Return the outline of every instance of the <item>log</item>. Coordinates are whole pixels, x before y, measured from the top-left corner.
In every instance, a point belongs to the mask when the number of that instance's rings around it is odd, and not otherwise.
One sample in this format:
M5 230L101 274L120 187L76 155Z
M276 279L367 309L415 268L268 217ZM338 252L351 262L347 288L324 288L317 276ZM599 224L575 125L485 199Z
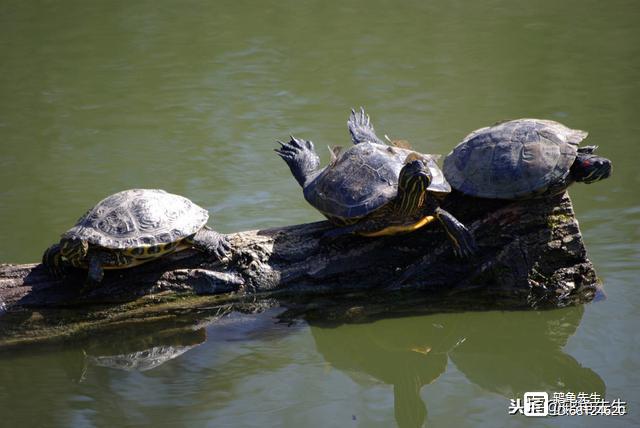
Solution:
M284 305L291 316L332 318L353 321L396 312L497 308L508 309L558 307L592 300L598 291L598 279L586 252L568 193L548 198L514 201L475 199L454 192L442 201L442 206L467 225L475 238L479 249L475 257L465 260L456 258L443 230L436 223L409 234L375 238L348 236L328 242L320 238L331 226L327 221L278 228L240 232L228 235L233 248L228 259L223 262L212 261L197 251L183 251L131 269L107 271L102 285L84 293L80 291L86 273L79 270L61 280L51 279L41 264L0 265L0 346L38 342L71 337L130 324L180 318L181 314L199 308L228 308L255 311L267 306Z

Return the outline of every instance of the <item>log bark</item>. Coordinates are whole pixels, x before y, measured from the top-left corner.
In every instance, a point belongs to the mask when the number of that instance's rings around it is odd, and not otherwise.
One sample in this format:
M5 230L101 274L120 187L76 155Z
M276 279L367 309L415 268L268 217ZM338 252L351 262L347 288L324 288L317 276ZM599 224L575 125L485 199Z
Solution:
M0 345L31 342L74 335L131 323L177 317L186 310L225 305L258 308L268 305L283 304L302 313L356 319L363 313L353 299L370 302L366 314L429 307L433 311L457 309L555 307L592 300L598 290L598 281L593 266L588 259L568 193L550 198L519 201L499 201L476 199L453 193L441 205L468 226L477 241L479 252L469 260L457 260L443 230L436 223L410 234L376 238L349 236L327 243L319 239L331 224L322 222L278 228L240 232L228 235L234 249L225 263L213 262L195 251L184 251L134 268L107 272L102 285L87 292L79 292L86 272L73 272L63 280L52 280L40 264L0 265ZM340 301L352 302L341 306Z

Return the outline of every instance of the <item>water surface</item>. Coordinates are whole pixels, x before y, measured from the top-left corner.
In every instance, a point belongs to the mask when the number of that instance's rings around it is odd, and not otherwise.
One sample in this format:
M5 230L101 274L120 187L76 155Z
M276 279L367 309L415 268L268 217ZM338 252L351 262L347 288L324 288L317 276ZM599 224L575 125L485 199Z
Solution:
M239 316L179 335L169 344L191 347L175 358L143 372L91 364L80 345L53 350L3 354L0 363L0 426L121 426L143 424L162 426L415 426L425 423L431 426L626 426L640 423L640 363L638 359L640 212L637 142L640 134L640 4L632 1L407 1L261 1L172 2L168 1L5 1L0 8L0 261L32 262L89 207L105 196L128 187L154 187L185 195L212 212L211 226L224 232L320 220L320 215L307 205L285 165L273 154L274 141L292 134L315 141L325 163L329 157L324 145L349 144L345 126L349 108L365 105L379 133L407 139L422 152L446 153L471 130L506 118L545 117L591 132L588 140L614 161L614 174L606 183L573 186L571 193L589 254L605 286L608 299L581 307L543 312L477 312L408 317L332 328L302 323L290 327L273 323L274 312L253 317ZM616 418L571 417L537 420L507 415L509 397L534 390L598 392L628 401L631 414Z

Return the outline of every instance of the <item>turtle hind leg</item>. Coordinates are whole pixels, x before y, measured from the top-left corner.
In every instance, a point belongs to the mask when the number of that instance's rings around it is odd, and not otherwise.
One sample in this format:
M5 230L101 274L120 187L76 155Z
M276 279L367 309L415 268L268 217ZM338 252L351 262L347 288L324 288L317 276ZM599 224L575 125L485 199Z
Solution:
M231 246L226 236L223 235L205 226L193 236L185 240L195 248L206 253L207 254L214 257L218 260L221 260L228 256L231 250Z
M275 150L282 159L286 162L294 176L303 188L314 171L318 168L320 161L318 156L311 141L301 140L291 136L291 140L287 143L277 141L282 146Z
M435 214L445 230L453 246L454 252L459 258L465 259L475 255L477 248L474 238L465 226L452 215L446 211L440 208L436 208Z
M47 269L50 275L54 278L58 279L62 278L65 274L70 264L62 259L61 251L61 247L59 244L54 244L47 249L43 254L42 263Z
M352 139L353 143L357 144L365 142L369 142L379 144L386 145L381 139L377 137L369 116L365 112L363 107L361 107L359 113L352 109L351 114L347 123Z

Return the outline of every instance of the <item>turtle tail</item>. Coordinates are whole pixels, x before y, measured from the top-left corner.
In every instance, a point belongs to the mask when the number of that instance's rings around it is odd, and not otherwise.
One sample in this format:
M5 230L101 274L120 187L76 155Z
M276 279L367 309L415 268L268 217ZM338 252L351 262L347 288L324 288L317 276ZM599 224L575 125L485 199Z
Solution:
M278 141L281 147L275 150L282 159L286 162L294 176L303 188L313 172L318 168L320 161L318 156L311 141L303 140L291 136L291 140L286 143Z

